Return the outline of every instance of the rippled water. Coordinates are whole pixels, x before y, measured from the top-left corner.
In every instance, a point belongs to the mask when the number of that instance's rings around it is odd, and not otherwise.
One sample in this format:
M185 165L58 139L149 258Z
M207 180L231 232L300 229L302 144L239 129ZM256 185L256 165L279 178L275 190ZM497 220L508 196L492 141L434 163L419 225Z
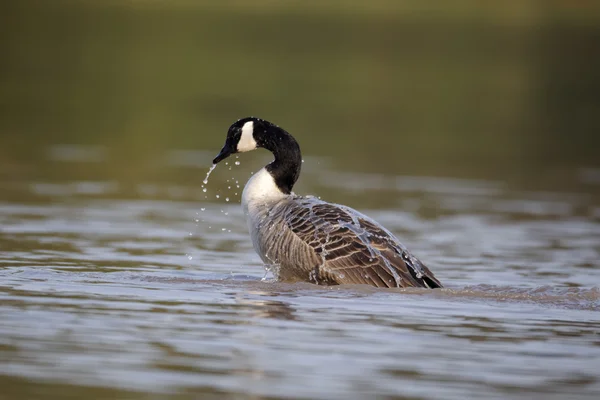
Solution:
M493 398L596 398L600 393L600 270L600 205L594 195L574 192L523 191L501 181L399 176L350 172L331 166L326 159L307 159L298 192L308 191L356 208L384 224L433 270L447 288L442 290L389 290L360 286L319 287L315 285L272 282L253 250L239 203L240 188L259 162L218 167L203 193L201 186L210 155L202 152L170 152L165 159L168 168L195 165L198 180L187 184L139 183L127 186L117 181L2 181L2 190L11 201L0 202L0 383L7 397L33 398L41 395L59 398L235 395L261 397L337 398L399 396L436 399ZM51 147L48 158L65 164L79 162L78 152L102 155L101 150ZM595 180L597 170L585 170L580 179Z

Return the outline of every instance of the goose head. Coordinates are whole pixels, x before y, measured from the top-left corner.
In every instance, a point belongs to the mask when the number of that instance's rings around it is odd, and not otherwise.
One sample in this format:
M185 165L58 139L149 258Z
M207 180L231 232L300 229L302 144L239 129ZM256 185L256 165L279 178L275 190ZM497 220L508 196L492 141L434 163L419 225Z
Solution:
M255 136L255 132L265 132L266 123L267 122L255 117L249 117L238 120L229 127L225 144L220 152L213 161L213 164L216 164L233 154L241 152L247 152L263 146L260 145L261 140Z

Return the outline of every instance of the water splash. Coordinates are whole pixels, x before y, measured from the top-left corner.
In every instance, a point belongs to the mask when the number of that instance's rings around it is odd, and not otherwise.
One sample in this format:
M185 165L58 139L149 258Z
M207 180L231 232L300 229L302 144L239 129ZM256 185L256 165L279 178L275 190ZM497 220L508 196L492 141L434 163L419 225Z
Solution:
M213 164L210 168L204 180L203 179L203 183L205 186L208 182L209 177L212 172L217 166L217 164Z

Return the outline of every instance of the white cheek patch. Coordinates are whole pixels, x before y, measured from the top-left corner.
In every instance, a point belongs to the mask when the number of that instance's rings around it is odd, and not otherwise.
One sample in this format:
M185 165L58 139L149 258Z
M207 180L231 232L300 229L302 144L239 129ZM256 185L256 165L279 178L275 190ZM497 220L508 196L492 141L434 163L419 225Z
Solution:
M241 137L237 145L237 152L245 152L253 150L257 148L257 144L253 136L253 125L254 125L253 121L249 121L244 124L241 131Z

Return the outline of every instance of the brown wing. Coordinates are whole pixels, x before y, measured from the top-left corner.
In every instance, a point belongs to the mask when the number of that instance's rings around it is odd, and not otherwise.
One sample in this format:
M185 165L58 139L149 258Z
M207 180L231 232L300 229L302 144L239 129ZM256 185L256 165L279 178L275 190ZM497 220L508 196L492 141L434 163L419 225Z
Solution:
M303 242L313 249L322 261L313 275L313 279L325 283L352 284L368 284L379 287L426 287L433 288L442 287L441 283L435 278L432 272L415 257L387 230L369 218L347 207L328 203L309 198L296 200L297 207L289 207L285 217L288 228Z

